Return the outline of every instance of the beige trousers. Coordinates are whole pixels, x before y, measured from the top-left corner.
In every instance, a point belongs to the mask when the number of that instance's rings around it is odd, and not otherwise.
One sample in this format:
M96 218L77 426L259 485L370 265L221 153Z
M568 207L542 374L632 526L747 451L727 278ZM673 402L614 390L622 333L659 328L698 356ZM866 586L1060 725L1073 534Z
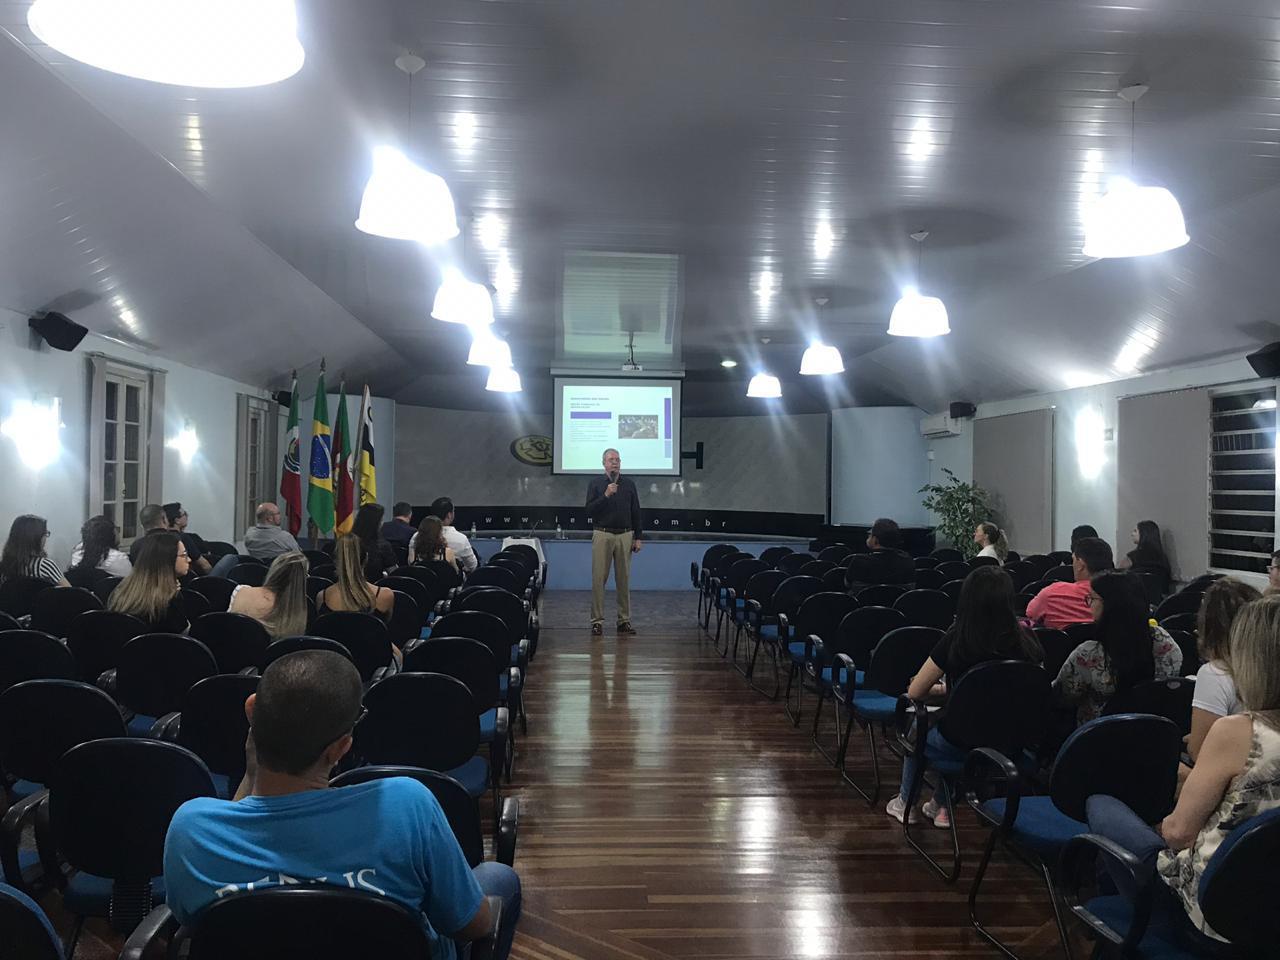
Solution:
M603 623L604 591L611 563L613 567L617 600L617 623L630 622L629 601L629 574L632 552L633 532L629 531L622 534L609 533L595 528L592 539L592 593L591 620L592 624Z

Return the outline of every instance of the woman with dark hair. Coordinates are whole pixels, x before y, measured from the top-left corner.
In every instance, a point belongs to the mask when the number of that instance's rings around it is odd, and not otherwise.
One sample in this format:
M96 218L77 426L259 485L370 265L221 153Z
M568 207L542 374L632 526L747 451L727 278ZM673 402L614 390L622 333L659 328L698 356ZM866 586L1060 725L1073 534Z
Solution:
M1054 682L1055 697L1060 704L1076 706L1078 723L1082 724L1098 717L1109 698L1142 682L1176 676L1182 664L1182 652L1167 632L1150 618L1149 607L1142 582L1133 573L1110 571L1099 575L1091 580L1088 599L1095 626L1094 638L1080 644L1068 657Z
M966 578L960 592L955 622L938 643L908 686L907 696L913 700L942 699L964 673L982 663L995 660L1043 661L1043 650L1033 634L1021 626L1014 608L1015 591L1011 577L999 567L984 566L974 569ZM915 774L916 759L909 755L904 759L901 791L888 804L885 812L900 822L904 816L907 790ZM946 805L936 796L923 806L923 814L940 827L950 827ZM962 760L965 752L947 742L935 728L929 732L930 743L936 748L953 751Z
M421 523L418 530L410 544L409 553L411 563L425 562L433 560L445 560L457 569L457 563L453 550L448 546L443 530L443 521L432 515L428 515Z
M110 518L100 515L87 520L81 530L81 541L73 550L71 556L71 569L100 569L113 576L125 578L133 571L127 554L119 550L119 530Z
M369 503L360 507L356 513L351 534L358 539L365 558L365 569L372 579L379 579L400 564L395 550L382 534L382 524L385 511L381 504Z
M129 614L143 621L153 633L185 633L189 626L181 599L179 580L188 574L190 563L185 547L176 533L168 531L154 531L145 536L132 571L111 593L107 605L108 610Z
M1261 594L1252 586L1231 578L1222 578L1210 585L1205 592L1198 615L1197 650L1203 662L1197 673L1192 704L1191 730L1187 740L1187 751L1192 760L1196 759L1209 729L1218 718L1243 713L1243 708L1232 674L1230 641L1233 622L1244 605L1260 598Z
M14 520L0 556L0 583L13 578L26 577L44 580L57 585L65 586L69 585L58 566L48 557L45 548L49 532L44 518L30 514L19 516Z
M1164 550L1160 528L1154 521L1144 520L1138 522L1131 535L1135 548L1128 553L1129 565L1133 572L1155 574L1160 580L1162 597L1168 591L1171 579L1171 567Z
M1001 566L1005 563L1009 550L1009 546L1004 531L995 524L990 522L979 523L975 531L973 539L981 548L977 556L995 558Z

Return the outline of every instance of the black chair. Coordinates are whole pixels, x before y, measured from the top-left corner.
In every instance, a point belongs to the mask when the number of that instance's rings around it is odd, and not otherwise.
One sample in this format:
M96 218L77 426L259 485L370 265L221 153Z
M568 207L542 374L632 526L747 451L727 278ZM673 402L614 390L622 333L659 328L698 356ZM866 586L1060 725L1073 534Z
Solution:
M713 545L705 550L700 564L691 564L691 577L694 586L699 592L699 601L697 615L697 622L705 625L704 607L712 599L710 591L710 579L714 568L721 557L730 553L737 552L737 548L730 544L719 543Z
M943 630L949 629L955 618L956 604L949 595L941 590L916 589L905 592L894 601L893 608L898 610L906 617L908 625L931 627Z
M160 738L169 742L175 742L200 757L211 772L217 794L225 799L232 798L245 772L245 744L249 728L245 707L246 699L257 690L259 680L257 676L222 674L202 679L192 686L182 698L181 712L162 719L157 725Z
M1153 607L1159 604L1165 595L1168 578L1166 574L1159 572L1135 570L1135 575L1139 577L1142 583L1147 601Z
M1054 560L1051 556L1043 554L1035 554L1022 558L1022 562L1028 564L1036 573L1036 580L1042 579L1049 570L1060 564Z
M1056 678L1067 658L1080 643L1064 631L1050 628L1039 627L1034 630L1036 638L1040 643L1044 654L1043 667L1051 679Z
M1051 567L1044 575L1042 579L1050 583L1057 582L1073 582L1075 579L1074 569L1070 564Z
M792 548L784 546L775 546L764 549L761 553L760 559L765 562L771 567L776 567L781 558L793 552Z
M50 589L55 585L46 580L30 577L20 576L5 579L0 585L0 610L16 618L24 617L32 613L36 596L43 591Z
M227 574L227 578L236 584L257 587L261 587L265 581L268 568L263 564L255 562L253 563L241 563L233 567Z
M755 634L751 656L747 668L747 675L753 688L764 694L765 689L755 684L754 671L760 648L763 644L769 653L773 668L775 684L772 693L766 695L772 700L777 698L781 689L780 665L787 652L787 645L791 641L790 622L805 599L814 594L822 591L822 582L817 577L789 576L778 585L769 603L773 622L761 622ZM793 554L782 559L789 560L798 554Z
M18 630L23 629L22 625L18 620L6 613L0 612L0 632L11 630Z
M182 698L195 683L218 672L216 660L210 650L197 639L177 634L147 633L130 640L121 650L117 667L99 678L98 685L111 694L118 703L135 714L128 722L129 735L141 737L150 735L158 719L181 709Z
M925 556L923 557L917 557L913 558L913 563L917 571L928 570L936 568L939 563L944 562L935 556Z
M36 834L45 876L56 878L64 907L76 917L67 953L72 955L85 917L108 917L114 929L128 933L151 911L154 882L162 876L164 840L174 812L189 799L216 796L209 771L198 757L180 746L155 740L125 737L90 741L70 749L58 760L50 781L48 799L37 809ZM77 871L66 878L60 865L64 862Z
M92 591L99 599L105 607L113 590L123 581L120 577L111 576L98 581L92 588Z
M386 622L387 630L393 645L402 650L410 643L420 638L425 617L414 597L399 590L393 590L394 601L390 618Z
M339 654L354 662L353 655L346 645L329 638L304 635L276 639L269 645L260 664L260 671L264 672L276 660L289 654L307 650L320 650Z
M332 565L333 559L331 555L320 550L312 549L308 549L302 551L309 564L313 568L319 566Z
M783 556L777 561L777 568L791 576L798 575L800 569L817 558L808 553L796 553L792 552Z
M306 585L307 595L314 603L318 601L318 597L324 590L333 585L334 581L323 577L315 576L314 574L307 577Z
M911 679L920 669L944 634L935 628L903 626L884 634L871 652L863 681L856 689L838 682L832 696L847 707L848 716L837 762L845 780L872 806L877 802L881 785L875 730L877 722L886 731L895 718L899 698L905 693ZM845 763L855 721L867 731L873 781L872 791L868 793L848 773ZM842 668L844 677L855 677L857 669L854 658L841 654L834 658L836 668Z
M1003 568L1013 582L1015 591L1021 591L1031 584L1040 579L1040 573L1031 565L1024 562L1005 563Z
M831 677L829 669L824 682L823 668L830 665L816 661L815 644L834 640L844 617L858 607L858 602L846 593L820 590L806 597L797 609L787 645L788 671L786 690L784 694L784 711L796 727L801 720L803 690L806 677L811 678L819 698L814 720L814 734L815 742L823 703L830 689ZM790 695L793 685L798 693L795 710L791 710Z
M59 639L43 632L31 630L14 630L0 633L0 693L21 682L36 679L76 679L76 665L72 653Z
M1086 803L1090 795L1103 794L1119 798L1149 823L1157 823L1172 809L1182 739L1175 726L1162 718L1131 714L1100 718L1080 726L1062 745L1053 763L1046 795L1032 795L1033 783L1019 757L988 748L973 751L965 763L966 800L991 831L969 893L970 919L977 931L1007 956L1017 956L978 920L977 902L985 874L997 842L1040 872L1048 890L1065 952L1070 955L1052 870L1061 850L1073 836L1087 832Z
M1157 606L1153 616L1157 621L1161 623L1175 615L1188 613L1197 614L1202 603L1203 593L1186 589L1166 598Z
M69 626L67 645L75 657L79 678L94 684L102 673L116 666L123 646L134 637L147 633L149 628L138 618L114 611L96 610L81 614Z
M1072 561L1072 552L1068 550L1064 551L1053 551L1047 554L1048 558L1056 565L1071 565Z
M310 568L309 576L317 577L328 580L331 582L336 582L337 578L336 566L331 562L316 565Z
M208 600L201 594L189 589L184 589L179 592L184 613L189 623L194 623L198 618L214 611Z
M1182 664L1180 669L1182 676L1194 676L1203 664L1195 635L1185 630L1167 630L1169 634L1182 653Z
M30 893L30 882L25 872L36 866L36 857L20 851L21 834L44 797L56 761L71 747L91 740L126 736L125 724L115 703L105 693L88 684L64 679L39 679L19 683L0 694L0 768L16 781L7 789L11 802L0 825L0 857L6 881Z
M513 655L512 664L520 666L522 673L526 672L536 626L536 617L531 612L528 604L513 594L499 588L483 588L460 595L450 607L450 612L478 611L492 614L502 620L508 629L512 645L517 648Z
M1186 631L1194 636L1198 634L1198 612L1188 612L1169 616L1159 622L1162 627L1169 632L1178 631Z
M1221 579L1226 575L1219 573L1207 573L1198 576L1186 584L1181 590L1185 592L1203 593L1212 583L1219 579Z
M859 604L863 606L883 606L892 607L897 598L907 591L905 586L885 584L862 587L856 594Z
M838 592L844 592L845 587L846 571L841 566L830 570L823 574L821 578L823 584L824 590Z
M933 550L930 555L940 563L947 562L964 561L963 553L959 549L943 547Z
M434 574L442 589L446 590L462 585L462 576L456 568L446 560L417 560L414 565L430 571Z
M392 661L391 639L386 624L376 616L367 613L345 612L331 612L319 616L310 629L312 635L332 639L346 646L365 684L378 679Z
M820 579L829 571L838 569L844 574L844 568L841 568L836 564L829 561L815 560L803 565L797 575L816 577Z
M756 573L747 581L742 594L743 605L735 632L731 661L735 670L750 680L749 660L740 665L738 659L738 648L740 639L745 631L749 642L752 635L758 635L760 628L766 623L776 625L776 617L770 605L779 585L788 578L787 574L775 568Z
M934 569L944 578L944 582L955 580L962 580L966 578L971 570L970 565L966 562L959 560L940 562Z
M204 644L213 653L220 673L238 673L249 668L256 668L261 661L272 638L263 624L256 619L240 613L216 612L206 614L191 623L190 635Z
M64 960L65 956L61 942L45 912L22 890L7 884L0 884L0 929L4 930L8 949L12 951L13 956L22 960Z
M1162 717L1173 723L1183 736L1190 734L1192 702L1194 696L1195 680L1189 677L1171 677L1137 684L1127 690L1118 692L1108 699L1102 712L1104 716L1123 714L1147 714Z
M499 566L487 565L478 568L469 575L467 579L468 586L495 586L507 591L515 596L524 598L528 583L524 583L510 570Z
M1005 563L1006 567L1010 563L1015 563L1020 562L1022 558L1018 552L1011 550L1009 550L1006 555Z
M1095 622L1090 621L1078 623L1070 624L1065 627L1064 631L1071 640L1074 645L1078 646L1087 641L1094 639L1096 628Z
M838 565L846 557L852 553L851 547L843 544L836 544L822 549L817 556L818 561L829 562Z
M703 607L703 619L702 624L704 632L709 632L709 625L712 612L720 610L729 571L734 564L741 560L756 559L751 555L735 548L729 552L722 552L717 555L704 586L705 600Z
M730 644L727 627L724 631L723 649L720 644L722 625L731 621L738 625L742 624L743 618L740 614L745 614L745 586L755 574L770 570L769 565L762 560L746 557L733 562L721 582L714 601L716 613L716 631L714 641L715 647L722 657L728 653Z
M89 590L76 587L55 587L38 592L33 599L29 627L63 639L67 638L72 620L83 612L102 609L102 602Z
M499 553L490 558L485 566L506 570L513 574L518 585L517 593L521 595L527 594L531 597L537 593L536 560L531 566L524 554L515 554Z
M238 584L227 578L208 576L194 578L187 587L205 597L209 602L212 611L216 612L227 611L231 595Z
M989 556L975 556L966 561L971 570L983 566L1000 566L998 558Z
M425 602L420 602L421 609L426 614L433 610L438 602L444 598L448 592L449 588L441 583L439 578L432 570L416 565L398 567L394 574L395 577L415 580L425 588L426 592Z
M942 573L936 569L930 568L917 570L915 578L915 587L921 589L940 589L946 581Z

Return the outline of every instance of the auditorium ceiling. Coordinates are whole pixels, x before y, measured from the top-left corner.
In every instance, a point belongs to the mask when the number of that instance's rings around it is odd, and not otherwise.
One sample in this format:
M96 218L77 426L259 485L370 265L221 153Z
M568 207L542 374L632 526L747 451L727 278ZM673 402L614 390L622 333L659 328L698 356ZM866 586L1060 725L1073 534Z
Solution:
M38 42L25 24L26 2L0 3L0 246L0 306L19 312L58 308L90 329L246 382L279 387L292 368L313 369L320 359L402 402L461 407L549 404L548 369L622 365L631 335L646 369L673 365L687 370L686 413L754 413L745 383L759 367L782 377L785 409L807 411L848 404L911 403L935 411L954 399L981 401L1046 391L1239 354L1279 336L1280 273L1272 265L1280 226L1280 9L1259 0L1137 0L1123 5L1082 0L361 0L299 0L304 69L273 87L205 91L144 83L75 63ZM368 236L353 227L374 144L397 143L451 184L463 235L439 250ZM1192 242L1157 257L1093 262L1082 255L1082 207L1115 174L1166 185L1180 199ZM527 391L514 399L485 394L483 372L465 366L466 331L428 318L433 294L447 264L494 285L498 331L509 340ZM884 330L902 287L913 282L948 304L952 334L929 341L891 339ZM816 335L842 349L847 372L821 381L797 376L802 349ZM1135 114L1114 93L1134 81L1151 85ZM412 82L392 64L406 50L428 61ZM920 259L909 233L930 231Z

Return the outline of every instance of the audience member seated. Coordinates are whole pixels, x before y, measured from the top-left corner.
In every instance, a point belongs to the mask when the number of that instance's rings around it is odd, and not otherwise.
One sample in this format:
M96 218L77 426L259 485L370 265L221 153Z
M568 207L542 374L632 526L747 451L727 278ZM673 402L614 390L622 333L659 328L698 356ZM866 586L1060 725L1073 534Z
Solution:
M1091 525L1085 524L1073 528L1070 539L1070 549L1074 554L1076 545L1080 540L1088 538L1095 539L1100 539L1096 529Z
M239 562L238 555L229 554L220 558L218 564L211 564L207 557L208 549L201 536L187 531L189 520L188 514L179 501L162 505L170 528L177 532L187 550L193 574L203 576L209 575L224 577Z
M1241 713L1215 721L1205 737L1198 762L1186 779L1175 808L1154 830L1119 800L1104 796L1089 798L1088 813L1090 831L1102 835L1130 851L1163 882L1154 884L1159 901L1152 915L1171 916L1216 939L1222 940L1205 922L1198 903L1199 886L1206 867L1226 836L1240 824L1280 806L1280 647L1280 601L1266 597L1244 605L1233 624L1229 644L1232 671L1242 706Z
M394 546L408 546L415 533L415 529L411 523L412 513L412 507L410 503L401 501L394 504L392 510L393 516L391 520L382 524L381 531L382 538Z
M388 778L336 789L327 786L332 769L352 747L352 731L363 713L361 677L348 660L329 651L304 651L280 658L265 670L257 690L244 705L251 726L246 745L246 773L233 801L205 798L188 801L173 815L163 853L168 905L179 922L188 923L198 911L227 893L289 882L315 881L378 893L422 914L422 922L433 942L433 958L454 958L453 940L472 941L486 934L491 923L486 895L502 897L503 911L495 956L507 957L520 911L520 882L512 868L490 861L470 868L437 801L426 787L410 778Z
M127 554L119 550L119 529L109 517L100 515L86 520L81 530L81 542L76 545L71 554L71 569L100 569L113 576L124 578L132 571L132 565Z
M1218 718L1240 714L1243 710L1232 674L1230 640L1233 623L1241 609L1261 596L1254 587L1232 578L1223 578L1212 583L1205 592L1198 615L1197 648L1203 663L1197 672L1192 707L1191 729L1187 742L1187 752L1193 761L1197 758L1209 729Z
M245 614L261 622L273 638L305 635L308 619L307 591L308 561L301 552L289 552L278 556L272 561L262 587L238 585L231 594L229 612Z
M138 520L144 535L136 536L129 549L129 560L136 567L138 557L147 536L156 533L168 532L170 528L166 512L160 504L149 504L142 507L139 513Z
M1106 542L1094 537L1086 537L1073 542L1072 563L1075 582L1056 582L1046 585L1027 605L1027 617L1036 624L1054 629L1062 629L1072 624L1090 622L1093 617L1088 599L1090 579L1104 572L1112 570L1114 566L1111 548Z
M1168 593L1172 577L1171 567L1163 547L1160 528L1154 521L1144 520L1137 524L1131 535L1135 548L1127 554L1129 568L1136 573L1154 574L1160 579L1160 595Z
M107 606L109 610L132 615L145 623L150 631L160 633L185 633L189 626L181 598L179 580L189 573L189 562L182 541L175 532L157 530L139 539L141 544L131 573L111 592Z
M849 567L846 582L851 587L881 584L913 584L915 579L914 562L909 554L900 549L902 539L898 524L891 519L881 518L875 521L866 539L866 545L870 552L856 555Z
M377 580L396 568L400 563L395 550L387 540L382 537L381 532L384 509L379 503L369 503L360 507L356 513L351 533L359 540L369 573L376 574Z
M27 577L44 580L57 585L69 586L57 564L48 557L45 548L49 534L46 519L28 514L19 516L12 523L8 537L0 554L0 584L9 578Z
M998 567L984 566L974 569L966 578L960 592L955 623L944 635L908 686L907 696L914 700L943 701L949 688L971 667L992 660L1019 660L1040 663L1043 659L1043 651L1035 635L1021 625L1014 608L1014 588L1010 576ZM888 804L885 812L902 823L908 788L915 774L917 761L913 755L904 759L900 792ZM922 807L923 815L940 828L950 827L945 803L936 796ZM934 728L929 731L930 745L963 759L967 751L952 745ZM947 790L943 780L941 789Z
M374 614L384 620L390 620L395 598L393 591L368 582L365 575L365 563L359 539L353 534L340 536L335 543L334 558L338 581L320 593L320 612L358 612Z
M428 515L422 521L409 549L410 562L423 562L435 560L444 560L457 569L458 565L455 553L448 545L443 532L443 525L440 519L433 515Z
M432 502L430 513L441 521L443 528L443 535L447 544L456 557L457 565L464 574L469 574L478 567L478 559L467 536L455 528L455 505L449 497L440 497Z
M1054 682L1055 699L1060 705L1076 707L1078 724L1082 724L1098 717L1109 697L1144 682L1178 676L1182 661L1182 651L1166 631L1149 617L1149 607L1141 580L1130 573L1111 571L1096 576L1089 585L1087 599L1095 625L1093 638L1082 643L1069 654ZM1086 539L1077 546L1085 549Z
M257 506L255 513L255 525L247 530L244 536L245 549L248 554L256 559L267 562L284 553L301 551L299 545L293 535L281 528L281 513L275 502L265 502Z
M979 523L975 531L973 539L981 548L977 556L995 558L1001 566L1005 563L1009 550L1008 542L1004 531L995 524L990 522Z

